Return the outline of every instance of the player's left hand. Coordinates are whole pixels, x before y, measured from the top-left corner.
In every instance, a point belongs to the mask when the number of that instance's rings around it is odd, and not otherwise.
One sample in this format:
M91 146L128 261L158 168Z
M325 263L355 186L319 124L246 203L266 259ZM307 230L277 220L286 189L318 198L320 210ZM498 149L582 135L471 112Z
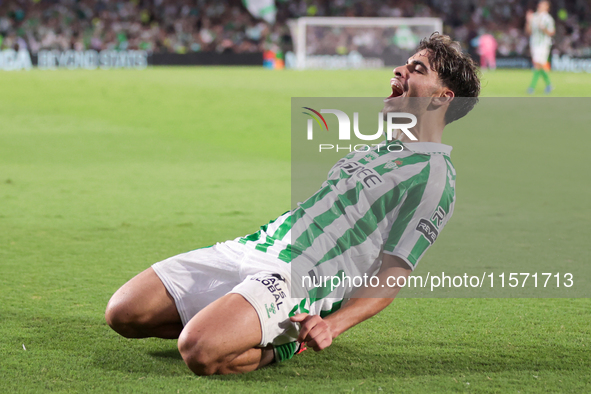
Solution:
M332 332L328 323L318 315L310 315L306 313L301 313L291 317L290 318L291 321L300 323L300 332L298 338L298 342L305 342L310 347L317 351L323 350L332 344L333 337Z

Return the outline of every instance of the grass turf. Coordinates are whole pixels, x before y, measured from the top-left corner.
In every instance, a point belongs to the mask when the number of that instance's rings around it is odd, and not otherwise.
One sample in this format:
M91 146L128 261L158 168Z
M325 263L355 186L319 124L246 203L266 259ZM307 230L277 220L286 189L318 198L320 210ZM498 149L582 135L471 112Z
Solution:
M306 352L286 363L241 376L203 378L193 377L179 357L175 342L155 339L129 340L117 336L103 321L106 301L121 284L152 263L175 254L252 232L290 207L290 96L387 96L390 70L279 72L250 68L154 68L143 71L77 71L0 73L0 236L0 392L250 392L315 391L481 392L590 392L590 299L399 299L383 313L342 335L323 353ZM543 196L515 193L507 204L486 180L499 175L475 146L486 147L480 135L444 136L444 141L454 145L454 162L462 183L462 198L450 223L424 261L444 264L460 256L465 262L509 258L515 250L543 263L590 260L584 230L590 212L584 208L590 196L589 183L584 181L585 155L558 151L561 166L535 167L535 182L541 182L545 172L562 187L539 189ZM530 80L530 71L498 71L484 74L483 96L522 96ZM553 73L554 96L586 96L591 89L591 75ZM559 179L564 169L575 168L580 182L568 189L570 178ZM590 145L591 137L582 130L575 131L578 150ZM557 234L557 245L533 242L548 233ZM519 185L519 174L510 174L506 194ZM534 147L545 147L546 138L529 138ZM568 205L559 205L561 196L568 196ZM484 232L484 237L474 237L475 228ZM501 129L497 139L509 138ZM550 209L539 210L544 200ZM510 214L498 217L499 209Z

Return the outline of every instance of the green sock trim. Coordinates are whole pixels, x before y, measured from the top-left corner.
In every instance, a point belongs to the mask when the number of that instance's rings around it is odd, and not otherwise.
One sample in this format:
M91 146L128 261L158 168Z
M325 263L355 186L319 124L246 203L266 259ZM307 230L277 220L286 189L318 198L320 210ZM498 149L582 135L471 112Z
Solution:
M274 347L275 362L280 362L291 359L294 355L296 351L298 346L297 342L288 343Z
M535 87L537 83L538 79L540 75L540 71L542 70L536 70L538 69L534 70L533 77L530 86L531 89L535 89Z
M541 75L544 80L544 81L547 86L551 84L550 81L550 79L547 72L546 71L542 69L543 70L539 70Z

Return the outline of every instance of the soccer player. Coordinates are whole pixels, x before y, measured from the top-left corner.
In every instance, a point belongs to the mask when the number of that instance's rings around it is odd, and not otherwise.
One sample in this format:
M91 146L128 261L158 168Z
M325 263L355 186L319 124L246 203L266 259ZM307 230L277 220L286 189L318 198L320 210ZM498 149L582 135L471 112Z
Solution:
M528 94L533 94L539 77L542 76L546 85L545 89L545 93L549 93L553 90L548 73L550 69L550 65L548 60L552 43L552 37L555 33L555 25L554 20L548 12L550 7L550 1L543 0L538 3L537 12L533 13L530 9L526 15L526 31L530 36L530 47L534 69L531 83L527 90Z
M446 224L453 212L455 197L455 171L449 158L451 147L440 143L444 127L467 114L475 105L480 89L480 83L474 63L449 36L435 34L420 43L418 51L402 66L396 68L390 83L392 94L386 98L383 113L412 109L418 124L410 130L419 142L412 142L408 135L400 133L400 139L388 141L365 152L352 152L336 163L320 190L297 207L260 228L256 233L169 258L155 264L127 282L113 295L107 306L106 321L117 333L130 338L152 337L177 338L180 354L190 370L199 375L242 373L291 358L303 343L317 351L327 348L341 333L376 314L388 306L399 291L400 278L406 278ZM356 285L317 281L297 282L293 274L303 269L310 280L329 273L344 281L345 277L368 275L376 278L383 286Z

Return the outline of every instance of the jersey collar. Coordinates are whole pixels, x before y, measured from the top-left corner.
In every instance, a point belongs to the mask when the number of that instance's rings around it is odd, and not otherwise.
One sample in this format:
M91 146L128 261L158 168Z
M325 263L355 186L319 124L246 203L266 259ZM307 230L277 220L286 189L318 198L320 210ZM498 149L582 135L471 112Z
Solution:
M393 140L388 143L396 143L403 146L410 151L414 153L425 154L442 154L450 157L451 150L453 149L452 146L446 145L441 143L427 142L410 142L403 143L398 140Z

